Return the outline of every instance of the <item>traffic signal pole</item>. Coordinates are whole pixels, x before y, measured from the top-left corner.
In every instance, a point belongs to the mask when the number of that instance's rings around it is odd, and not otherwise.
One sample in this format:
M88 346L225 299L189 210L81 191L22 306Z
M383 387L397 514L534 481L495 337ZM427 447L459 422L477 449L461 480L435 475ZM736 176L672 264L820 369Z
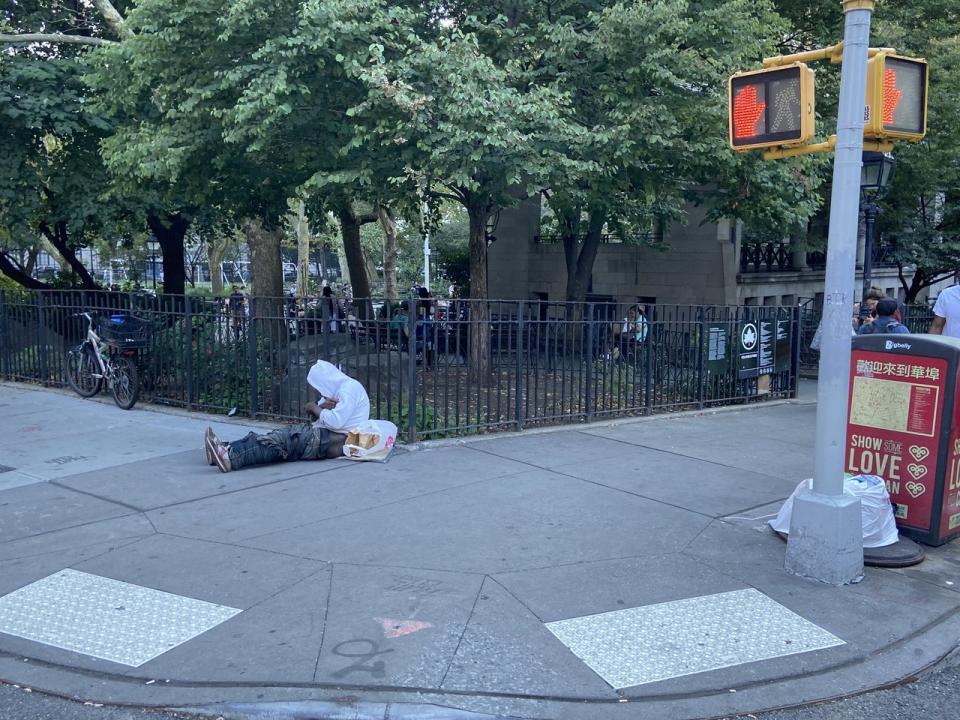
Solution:
M821 352L819 367L813 487L798 494L793 506L785 563L786 572L837 585L858 581L863 572L862 523L859 497L844 495L844 460L851 351L852 317L854 302L859 190L863 143L864 107L870 29L874 0L842 0L845 20L841 80L827 254Z

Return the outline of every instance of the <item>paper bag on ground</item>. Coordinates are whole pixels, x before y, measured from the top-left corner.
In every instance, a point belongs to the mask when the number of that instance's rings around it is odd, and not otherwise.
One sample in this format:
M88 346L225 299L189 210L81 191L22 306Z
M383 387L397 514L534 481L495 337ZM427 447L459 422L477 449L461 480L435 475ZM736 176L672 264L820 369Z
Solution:
M343 453L346 458L352 460L385 462L394 445L397 434L397 426L390 421L378 420L368 420L348 432L346 440L343 446Z

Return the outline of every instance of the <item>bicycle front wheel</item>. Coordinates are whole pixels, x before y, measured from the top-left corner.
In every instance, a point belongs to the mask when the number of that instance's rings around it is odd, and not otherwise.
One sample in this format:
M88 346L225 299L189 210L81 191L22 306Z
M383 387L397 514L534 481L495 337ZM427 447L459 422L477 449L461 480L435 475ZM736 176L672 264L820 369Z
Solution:
M100 375L100 367L94 350L87 342L70 349L66 352L64 366L66 379L71 388L82 397L91 397L100 391L102 384L102 379Z
M127 410L133 407L139 397L139 379L136 365L129 357L118 355L111 359L112 373L112 380L110 384L111 393L117 405L122 409Z

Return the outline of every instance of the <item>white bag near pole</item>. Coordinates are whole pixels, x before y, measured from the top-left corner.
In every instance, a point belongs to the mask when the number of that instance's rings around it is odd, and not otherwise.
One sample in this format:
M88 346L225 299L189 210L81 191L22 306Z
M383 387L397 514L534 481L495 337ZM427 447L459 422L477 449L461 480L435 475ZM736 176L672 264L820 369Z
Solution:
M343 447L343 453L346 458L352 460L385 462L393 447L397 436L397 426L390 421L378 420L367 420L349 431Z
M810 348L819 351L821 348L823 327L822 326L822 319L816 330L813 338L810 343Z
M863 537L863 548L882 547L896 543L899 538L890 498L883 479L874 475L859 475L844 478L844 494L860 497L861 502ZM778 533L789 534L791 516L794 499L803 488L812 489L812 478L801 482L785 502L775 519L769 521L769 525Z

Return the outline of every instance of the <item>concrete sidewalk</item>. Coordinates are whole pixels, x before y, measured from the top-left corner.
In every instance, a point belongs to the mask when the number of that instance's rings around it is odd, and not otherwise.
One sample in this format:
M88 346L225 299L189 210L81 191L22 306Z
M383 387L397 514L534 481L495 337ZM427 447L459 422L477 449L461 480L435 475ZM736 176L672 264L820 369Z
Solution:
M863 583L838 589L787 576L782 569L785 546L763 524L812 468L815 407L810 398L703 414L682 414L397 450L386 465L334 461L289 463L222 474L205 464L200 437L210 418L139 407L124 413L111 404L21 385L0 385L0 541L0 680L95 702L197 709L213 716L397 718L704 718L750 712L847 695L908 678L951 653L960 639L960 556L953 546L931 549L924 564L904 570L867 569ZM240 437L249 426L219 418L213 426L225 440Z

